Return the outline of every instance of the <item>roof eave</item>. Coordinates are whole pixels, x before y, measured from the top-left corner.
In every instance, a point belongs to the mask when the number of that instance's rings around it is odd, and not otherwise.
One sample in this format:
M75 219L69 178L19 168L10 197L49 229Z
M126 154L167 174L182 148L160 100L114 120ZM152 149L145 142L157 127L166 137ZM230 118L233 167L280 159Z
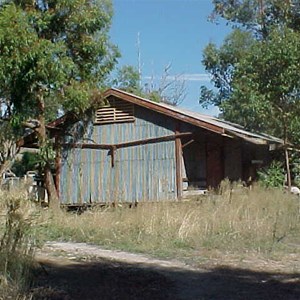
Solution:
M271 139L261 138L249 136L229 130L226 130L225 133L230 135L244 140L247 142L254 143L252 144L259 145L268 145L273 144L282 145L283 143L284 142L278 139L275 140Z

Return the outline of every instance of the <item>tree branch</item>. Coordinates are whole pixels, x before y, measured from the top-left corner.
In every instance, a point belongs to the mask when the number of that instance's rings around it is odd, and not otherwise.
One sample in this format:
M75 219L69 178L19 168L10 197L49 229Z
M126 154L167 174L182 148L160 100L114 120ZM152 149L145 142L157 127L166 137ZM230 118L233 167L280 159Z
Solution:
M22 126L30 129L35 130L40 127L40 122L37 120L29 120L31 121L26 121L22 122Z

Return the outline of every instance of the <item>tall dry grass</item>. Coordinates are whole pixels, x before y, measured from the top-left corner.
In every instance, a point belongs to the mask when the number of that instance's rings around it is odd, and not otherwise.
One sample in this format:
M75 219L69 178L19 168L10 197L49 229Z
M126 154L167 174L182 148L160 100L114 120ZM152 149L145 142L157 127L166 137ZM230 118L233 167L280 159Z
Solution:
M36 241L34 231L35 222L37 218L38 211L31 201L26 200L26 193L20 189L13 192L0 191L0 276L0 299L27 299L26 292L29 287L32 279L32 274L33 258Z
M161 255L174 255L200 249L218 249L222 251L240 252L247 251L256 251L268 253L287 245L285 241L299 234L300 206L299 198L290 195L276 189L268 190L256 187L251 190L231 185L225 181L221 186L219 193L189 201L153 203L139 203L138 208L111 208L90 210L81 215L66 213L53 217L47 228L47 238L69 240L94 243L105 246L134 251L153 253Z

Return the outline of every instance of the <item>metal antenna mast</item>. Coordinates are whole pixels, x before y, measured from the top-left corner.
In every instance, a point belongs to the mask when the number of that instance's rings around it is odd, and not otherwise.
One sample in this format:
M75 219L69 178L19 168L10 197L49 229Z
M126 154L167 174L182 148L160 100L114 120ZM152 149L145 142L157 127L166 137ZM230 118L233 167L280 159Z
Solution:
M137 47L138 61L138 65L139 81L139 86L141 89L142 83L142 71L141 60L141 56L140 39L140 32L138 32L137 35Z

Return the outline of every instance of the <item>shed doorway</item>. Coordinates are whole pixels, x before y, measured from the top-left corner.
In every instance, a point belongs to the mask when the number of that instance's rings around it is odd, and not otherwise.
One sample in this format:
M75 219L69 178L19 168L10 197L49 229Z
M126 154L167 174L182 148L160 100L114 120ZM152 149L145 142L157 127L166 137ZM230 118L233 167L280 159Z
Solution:
M218 188L219 185L224 177L224 169L222 155L222 148L217 144L211 143L207 143L206 147L207 165L207 188Z
M217 188L224 177L224 170L223 151L221 146L217 143L208 141L206 142L199 140L182 141L182 167L183 195L198 194L204 194L208 189Z
M187 192L194 191L206 190L207 185L206 172L206 158L205 143L198 141L191 141L190 143L187 141L183 141L182 146L183 144L182 151L182 172L183 190L183 194L187 194Z

